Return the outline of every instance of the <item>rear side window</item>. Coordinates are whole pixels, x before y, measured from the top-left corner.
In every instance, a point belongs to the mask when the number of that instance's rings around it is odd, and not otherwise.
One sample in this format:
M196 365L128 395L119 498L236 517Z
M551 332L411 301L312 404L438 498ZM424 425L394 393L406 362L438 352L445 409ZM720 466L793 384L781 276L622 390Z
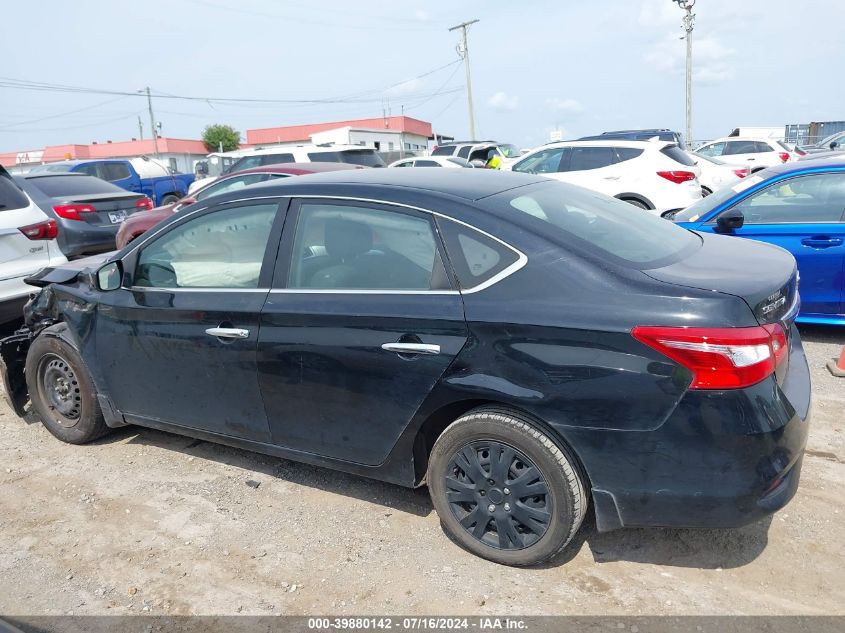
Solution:
M645 269L661 267L700 247L702 239L695 234L627 203L598 193L551 181L507 191L484 200L484 204L495 205L491 210L501 217L511 215L516 211L523 213L522 223L528 228L567 249L579 250L588 254L632 268Z
M373 150L345 150L339 151L310 152L308 156L311 161L320 162L338 162L371 167L381 167L385 166L384 162L378 154Z
M123 163L102 163L100 166L100 177L108 181L112 182L125 179L130 177L129 167Z
M644 149L621 147L617 147L613 149L615 149L617 160L616 162L622 162L633 159L638 157L643 154Z
M48 196L58 198L70 196L93 194L127 194L126 190L96 177L84 175L58 175L54 176L32 177L27 179L28 183Z
M462 158L467 159L469 155L471 150L471 146L466 146L459 149L458 153L458 157Z
M685 166L694 166L696 163L690 155L676 145L669 145L660 150L662 154L679 163Z
M430 160L416 160L414 164L417 167L442 167L438 162Z
M450 156L454 154L454 146L439 146L431 152L431 155L436 156Z
M267 165L289 163L295 162L293 154L289 153L284 153L280 154L272 154L262 155L261 160L261 165Z
M615 152L613 147L573 147L572 150L568 171L583 171L607 167L615 162Z
M0 212L4 211L24 208L28 206L29 202L26 196L23 192L15 183L6 171L0 167Z
M485 283L518 261L518 254L510 247L480 232L448 219L438 218L439 229L444 239L449 258L462 289L469 289Z
M758 143L751 141L730 141L726 143L724 155L732 155L754 153L758 153L762 150L757 149ZM767 146L766 149L761 151L771 151Z
M754 145L755 149L755 153L758 153L775 151L775 149L766 142L755 142Z

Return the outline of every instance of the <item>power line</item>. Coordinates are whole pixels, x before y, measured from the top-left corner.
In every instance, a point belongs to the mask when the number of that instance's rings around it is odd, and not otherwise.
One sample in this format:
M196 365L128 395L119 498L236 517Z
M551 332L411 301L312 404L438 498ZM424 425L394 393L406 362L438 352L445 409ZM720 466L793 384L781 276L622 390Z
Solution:
M51 115L35 119L26 120L0 126L0 129L5 129L22 125L25 125L51 119L70 115L89 110L122 100L126 97L122 96L117 98L109 100L78 109Z
M197 101L219 103L276 104L303 105L329 103L377 103L381 102L381 97L367 98L367 95L381 93L393 87L431 75L460 62L462 60L455 60L412 78L402 80L382 89L365 91L346 96L314 99L282 99L218 97L179 95L156 91L155 98L189 101ZM24 80L8 77L0 77L0 86L15 89L40 91L91 94L100 94L122 96L138 96L137 92L108 89L102 89ZM417 95L409 96L408 99L429 97L431 93L423 93Z

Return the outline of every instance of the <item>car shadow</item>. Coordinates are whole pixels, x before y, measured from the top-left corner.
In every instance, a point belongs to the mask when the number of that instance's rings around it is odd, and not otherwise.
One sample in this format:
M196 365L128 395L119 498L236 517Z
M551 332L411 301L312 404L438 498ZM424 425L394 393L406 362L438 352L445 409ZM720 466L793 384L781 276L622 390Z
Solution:
M738 529L697 529L631 528L602 533L597 532L593 512L588 510L587 517L571 543L550 561L535 568L552 568L564 565L578 555L586 544L596 564L623 561L671 566L709 569L741 567L755 560L766 547L771 517ZM156 430L138 427L126 427L117 430L92 444L105 445L115 442L153 446L200 459L209 460L243 469L244 486L251 478L263 484L261 477L293 483L377 504L420 517L428 516L434 511L426 488L412 489L334 470L292 461Z
M603 563L623 561L674 567L709 569L730 569L744 566L754 561L766 549L772 517L767 517L745 527L712 529L698 528L628 528L602 533L597 532L594 514L589 511L581 528L567 547L542 567L556 567L571 561L587 545L595 563Z
M91 444L96 446L119 442L130 444L140 444L178 452L190 457L218 462L248 471L243 474L243 484L251 480L261 485L263 477L310 487L388 507L420 517L429 516L433 508L426 489L410 489L397 485L329 469L180 435L136 426L128 426L116 430Z
M835 344L845 344L845 328L838 326L832 326L809 324L799 324L798 328L803 342Z

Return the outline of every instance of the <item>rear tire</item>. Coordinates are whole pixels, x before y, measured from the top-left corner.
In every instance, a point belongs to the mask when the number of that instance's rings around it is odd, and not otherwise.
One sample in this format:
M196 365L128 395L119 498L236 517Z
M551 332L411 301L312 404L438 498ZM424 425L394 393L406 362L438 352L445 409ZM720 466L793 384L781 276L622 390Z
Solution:
M160 206L166 206L178 202L181 198L173 194L167 194L161 201Z
M568 544L583 521L588 503L588 496L573 458L523 416L495 407L483 407L469 412L447 427L437 440L431 452L427 473L427 481L433 504L448 535L462 547L481 557L502 564L516 566L534 565L552 558Z
M632 198L622 198L623 201L632 205L645 210L649 210L649 206L640 200Z
M48 431L62 441L73 444L82 444L90 442L108 433L110 429L106 424L98 403L95 390L88 371L76 350L61 338L42 334L33 341L26 358L25 375L32 404Z

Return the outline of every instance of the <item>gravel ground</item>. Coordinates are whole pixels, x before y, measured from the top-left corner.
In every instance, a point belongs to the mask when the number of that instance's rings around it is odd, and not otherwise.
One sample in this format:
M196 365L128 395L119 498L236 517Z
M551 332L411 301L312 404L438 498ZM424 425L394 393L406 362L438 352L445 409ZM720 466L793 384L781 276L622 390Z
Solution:
M845 379L834 379L823 366L845 343L845 331L804 328L803 335L814 378L814 417L797 498L770 520L736 530L636 529L598 535L589 519L569 548L553 564L524 571L497 566L462 551L444 536L426 493L151 430L127 427L85 448L62 444L46 432L34 416L20 421L4 403L0 406L0 613L10 615L125 614L505 614L845 614L845 497L842 492L845 481Z

